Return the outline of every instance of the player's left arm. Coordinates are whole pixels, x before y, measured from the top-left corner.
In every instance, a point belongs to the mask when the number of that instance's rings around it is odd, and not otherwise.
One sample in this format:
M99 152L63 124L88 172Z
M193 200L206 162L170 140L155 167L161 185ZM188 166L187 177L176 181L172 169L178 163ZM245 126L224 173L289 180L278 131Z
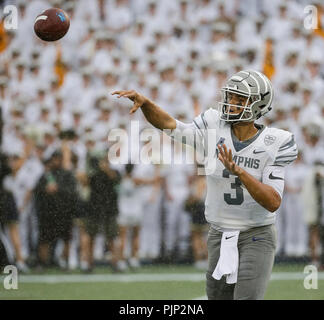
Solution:
M225 143L223 146L218 145L219 153L219 159L224 165L232 174L237 175L255 201L269 211L274 212L280 207L282 195L279 190L281 190L281 186L278 188L262 182L255 178L242 168L240 167L233 161L231 149L227 150ZM283 166L282 171L279 176L275 176L277 180L279 179L283 189Z

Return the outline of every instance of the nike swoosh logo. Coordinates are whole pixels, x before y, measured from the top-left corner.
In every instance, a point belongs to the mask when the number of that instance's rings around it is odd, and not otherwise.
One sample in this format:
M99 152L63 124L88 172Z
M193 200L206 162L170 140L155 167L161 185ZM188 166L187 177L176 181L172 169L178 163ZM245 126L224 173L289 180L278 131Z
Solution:
M274 176L273 177L272 173L270 173L269 178L273 180L285 180L283 178Z
M229 237L225 237L226 241L227 240L231 238L235 237L236 236L231 236Z
M260 151L254 150L253 153L254 154L264 153L265 151L264 150Z
M258 238L254 236L253 236L252 240L254 241L265 240L264 238Z

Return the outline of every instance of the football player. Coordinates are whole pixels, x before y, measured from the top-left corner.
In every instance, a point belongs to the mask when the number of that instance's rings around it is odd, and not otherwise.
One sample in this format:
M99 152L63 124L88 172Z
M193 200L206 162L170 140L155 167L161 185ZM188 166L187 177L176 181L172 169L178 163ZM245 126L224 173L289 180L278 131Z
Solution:
M216 132L214 151L215 170L207 175L207 194L205 204L205 216L210 226L208 237L208 268L206 276L207 281L206 288L208 299L263 299L274 261L276 244L276 231L274 226L277 210L280 206L284 185L284 167L297 158L297 147L292 134L287 131L266 127L254 122L272 109L273 91L272 84L265 75L257 71L248 70L238 72L228 79L222 90L223 98L216 109L210 108L194 119L192 123L186 124L174 119L153 102L135 91L117 91L112 94L128 98L134 102L131 113L141 108L147 120L155 127L161 129L169 129L169 135L176 140L183 141L185 131L185 143L193 146L198 150L202 150L206 153L210 152L208 141L209 131Z

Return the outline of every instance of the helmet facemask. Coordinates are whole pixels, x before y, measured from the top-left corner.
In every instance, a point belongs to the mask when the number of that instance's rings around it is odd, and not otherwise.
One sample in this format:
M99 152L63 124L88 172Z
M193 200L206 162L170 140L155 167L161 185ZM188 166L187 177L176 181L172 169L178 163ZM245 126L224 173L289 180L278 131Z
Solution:
M248 94L237 89L223 88L222 91L223 101L218 103L218 107L220 115L221 115L221 119L227 122L250 122L255 120L252 109L254 102L260 101L260 96L256 94ZM244 98L245 102L241 104L233 104L229 103L232 99L233 94L240 97L240 98ZM241 111L237 113L231 112L232 106L237 108Z

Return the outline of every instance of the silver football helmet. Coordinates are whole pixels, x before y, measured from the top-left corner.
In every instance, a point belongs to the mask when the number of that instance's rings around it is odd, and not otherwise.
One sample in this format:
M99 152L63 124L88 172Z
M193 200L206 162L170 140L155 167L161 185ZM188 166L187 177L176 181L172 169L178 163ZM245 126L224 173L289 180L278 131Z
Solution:
M270 81L263 73L252 70L244 70L235 74L228 79L225 86L221 89L223 97L223 101L218 103L219 105L220 118L227 122L239 122L243 121L248 122L253 121L264 115L272 109L271 105L273 100L273 89ZM246 101L244 105L230 104L232 94L235 94L246 98ZM241 112L234 114L230 111L232 106L234 106L242 109Z

